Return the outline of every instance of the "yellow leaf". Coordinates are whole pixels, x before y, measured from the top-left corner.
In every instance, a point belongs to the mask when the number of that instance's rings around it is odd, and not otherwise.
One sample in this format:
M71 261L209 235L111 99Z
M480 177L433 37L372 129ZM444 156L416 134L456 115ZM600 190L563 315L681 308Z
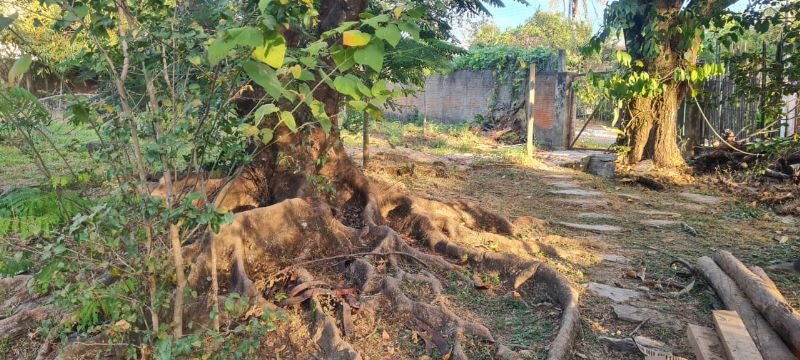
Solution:
M343 44L346 46L351 46L355 47L359 46L363 46L367 44L371 38L371 35L362 32L358 30L351 30L343 32Z
M200 65L202 60L201 59L199 56L192 56L194 57L190 57L189 60L190 63L196 66Z
M397 7L393 10L393 14L395 18L400 18L401 14L403 10L403 6L402 5Z
M301 76L302 70L302 69L299 64L298 66L297 64L289 68L290 71L294 78L297 79Z
M246 127L245 127L243 131L244 135L248 136L249 137L255 136L259 134L259 130L257 126L250 125Z

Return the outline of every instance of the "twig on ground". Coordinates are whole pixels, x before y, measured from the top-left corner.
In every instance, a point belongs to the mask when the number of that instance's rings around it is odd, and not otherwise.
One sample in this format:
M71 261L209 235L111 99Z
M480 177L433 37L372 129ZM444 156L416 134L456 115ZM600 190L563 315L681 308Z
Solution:
M650 318L647 318L641 322L629 333L628 337L630 337L632 338L638 331L643 326L650 321Z

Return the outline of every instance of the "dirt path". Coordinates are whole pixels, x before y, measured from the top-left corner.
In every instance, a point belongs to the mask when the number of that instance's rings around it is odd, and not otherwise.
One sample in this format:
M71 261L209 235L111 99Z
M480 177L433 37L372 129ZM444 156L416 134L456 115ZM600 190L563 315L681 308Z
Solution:
M697 257L710 254L717 249L727 249L749 264L764 266L793 305L800 308L800 276L794 273L770 271L769 266L776 262L787 261L800 255L800 231L795 218L783 218L739 202L736 198L707 189L687 187L658 192L565 169L537 163L524 165L511 163L496 157L448 157L425 154L408 155L415 150L381 148L374 152L382 165L409 169L390 178L417 192L440 198L467 198L509 217L531 216L548 221L547 230L536 240L557 246L563 250L562 259L545 259L570 277L581 291L582 338L577 342L576 351L590 359L642 359L638 352L613 350L602 337L625 338L634 332L662 342L676 355L693 358L684 332L687 322L711 327L711 311L722 305L702 279L686 276L686 268L669 266L679 257L693 264ZM694 281L694 285L685 292L678 291ZM636 329L645 319L649 319L642 327Z

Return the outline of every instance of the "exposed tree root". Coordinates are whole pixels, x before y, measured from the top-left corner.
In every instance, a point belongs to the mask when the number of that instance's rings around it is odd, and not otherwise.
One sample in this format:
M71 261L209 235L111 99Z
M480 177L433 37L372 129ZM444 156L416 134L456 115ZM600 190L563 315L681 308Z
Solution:
M545 264L523 259L515 255L481 251L458 244L471 231L489 232L505 238L514 236L514 226L506 219L465 201L442 202L407 195L375 181L365 184L359 182L360 189L351 189L350 198L360 205L363 228L353 228L339 221L341 213L324 202L294 198L287 199L272 205L238 213L232 223L223 227L220 232L193 245L195 249L185 252L195 259L187 281L196 291L207 291L210 266L210 244L216 244L221 292L236 291L268 307L264 295L276 281L275 276L286 272L275 270L298 264L314 265L318 260L350 259L346 272L346 281L359 290L357 306L363 310L374 309L387 304L393 312L409 319L408 325L423 333L430 333L442 353L450 353L453 359L467 359L462 339L469 335L493 344L496 357L519 358L518 354L496 341L490 330L483 325L462 319L440 301L442 294L442 282L424 268L455 275L468 283L472 283L466 264L474 271L497 273L516 289L527 287L522 293L540 295L563 309L560 329L549 349L549 359L565 359L578 328L577 294L562 275ZM319 288L320 282L307 270L295 267L293 272L296 285L283 305L306 302L313 319L311 333L323 356L359 359L360 355L342 334L334 317L324 311L318 296L336 296L334 291ZM403 293L401 283L410 281L428 284L434 296L431 302L415 300ZM389 268L380 271L368 260L386 258ZM350 301L336 298L342 311L349 315ZM402 264L410 261L421 267L421 271L407 271ZM433 251L429 253L412 246L407 239ZM541 251L537 244L528 244L530 253ZM365 251L378 256L357 256ZM446 261L440 254L453 259L456 263Z
M27 332L36 329L40 324L43 321L51 315L53 311L52 306L41 306L19 311L12 315L1 320L0 321L0 341L3 341L27 334Z

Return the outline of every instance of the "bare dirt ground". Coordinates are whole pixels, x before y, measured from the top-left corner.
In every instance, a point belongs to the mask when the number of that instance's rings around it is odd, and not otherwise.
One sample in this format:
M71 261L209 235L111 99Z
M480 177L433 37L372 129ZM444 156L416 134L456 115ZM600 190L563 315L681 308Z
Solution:
M613 350L602 340L603 336L625 338L634 333L663 342L678 356L694 358L684 333L687 322L712 327L711 310L721 307L721 303L702 278L689 275L686 268L670 265L674 260L683 259L693 265L697 258L721 249L729 250L747 264L763 266L795 308L800 307L800 275L774 265L800 257L800 219L776 216L769 211L703 185L673 186L662 192L655 192L632 184L609 180L547 164L548 154L542 151L534 160L525 159L520 150L504 149L477 140L468 148L452 134L430 133L425 137L406 131L402 141L386 141L386 134L373 135L372 160L367 169L368 174L407 188L418 194L444 199L469 199L512 219L529 216L545 220L547 225L525 240L554 245L561 250L560 257L537 255L567 275L581 293L582 333L575 346L576 358L605 359L640 359L643 355L637 352ZM482 314L490 318L500 316L507 318L488 321L546 323L537 330L550 329L558 322L527 312L511 313ZM629 298L614 301L592 290L605 286L624 289ZM519 338L535 352L547 346L547 335ZM473 245L493 249L492 238ZM629 321L620 319L618 313L636 312ZM351 138L352 154L358 160L361 155ZM443 144L463 144L449 152ZM458 294L445 294L456 299ZM650 319L639 328L643 319ZM679 291L693 283L686 291Z

